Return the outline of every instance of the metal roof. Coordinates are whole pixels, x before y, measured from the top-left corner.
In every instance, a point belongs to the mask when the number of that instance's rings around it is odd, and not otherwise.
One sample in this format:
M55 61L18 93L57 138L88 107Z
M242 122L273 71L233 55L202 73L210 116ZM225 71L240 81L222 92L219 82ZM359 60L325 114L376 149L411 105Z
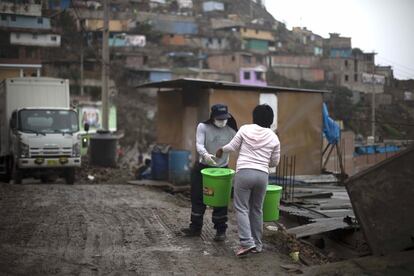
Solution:
M199 79L185 78L183 79L179 79L166 81L146 83L138 86L135 88L182 88L211 89L238 90L253 91L282 92L297 92L320 93L327 93L331 91L326 90L319 90L296 88L273 86L266 86L246 85L238 83L222 81L218 81Z

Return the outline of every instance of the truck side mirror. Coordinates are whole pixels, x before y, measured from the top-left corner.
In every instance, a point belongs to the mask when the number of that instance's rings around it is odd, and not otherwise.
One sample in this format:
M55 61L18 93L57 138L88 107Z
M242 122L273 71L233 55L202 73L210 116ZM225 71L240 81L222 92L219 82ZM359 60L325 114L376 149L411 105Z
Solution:
M88 123L85 123L84 126L84 131L88 132L89 131L89 127L90 127Z
M10 129L15 130L17 126L17 113L18 112L14 111L11 116L9 124L10 125Z
M14 120L10 120L10 129L14 130L16 126L15 125L15 121Z

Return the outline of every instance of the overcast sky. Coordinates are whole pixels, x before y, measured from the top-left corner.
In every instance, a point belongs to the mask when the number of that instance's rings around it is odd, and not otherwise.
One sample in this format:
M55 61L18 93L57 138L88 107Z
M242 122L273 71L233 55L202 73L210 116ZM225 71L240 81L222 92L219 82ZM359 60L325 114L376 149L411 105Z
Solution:
M414 78L414 0L287 0L265 0L266 8L277 20L286 23L289 30L294 26L306 27L325 38L329 38L329 33L336 32L352 38L352 47L361 49L366 52L377 52L376 61L377 65L391 65L394 70L394 75L400 79Z

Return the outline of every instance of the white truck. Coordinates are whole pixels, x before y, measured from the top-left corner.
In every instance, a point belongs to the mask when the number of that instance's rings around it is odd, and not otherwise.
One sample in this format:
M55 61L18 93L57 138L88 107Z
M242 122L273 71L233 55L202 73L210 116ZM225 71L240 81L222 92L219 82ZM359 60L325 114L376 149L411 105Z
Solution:
M7 182L12 178L15 184L20 184L23 178L30 177L38 178L45 182L61 177L65 179L67 184L73 184L75 179L75 168L81 166L81 144L78 117L76 111L70 108L69 81L62 79L38 77L7 78L0 83L0 174Z

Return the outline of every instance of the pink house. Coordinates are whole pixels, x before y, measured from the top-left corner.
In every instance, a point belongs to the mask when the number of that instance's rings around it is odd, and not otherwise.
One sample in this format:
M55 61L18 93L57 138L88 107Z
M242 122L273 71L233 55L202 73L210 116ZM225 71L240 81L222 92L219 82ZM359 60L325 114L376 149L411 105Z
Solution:
M267 86L266 77L266 68L263 66L256 66L258 67L246 68L241 68L240 71L240 82L241 84L252 85L263 86Z

